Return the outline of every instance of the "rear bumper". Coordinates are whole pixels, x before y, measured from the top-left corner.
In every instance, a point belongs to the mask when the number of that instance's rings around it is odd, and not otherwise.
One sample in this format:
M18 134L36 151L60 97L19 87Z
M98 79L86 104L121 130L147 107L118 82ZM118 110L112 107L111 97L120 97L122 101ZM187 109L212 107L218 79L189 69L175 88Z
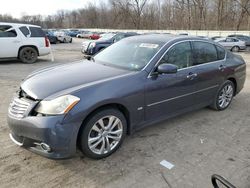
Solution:
M242 50L246 50L247 48L247 46L240 46L241 51Z
M16 119L8 115L8 124L11 130L10 137L12 141L16 144L36 153L49 158L56 159L68 158L74 155L76 151L76 142L78 130L79 126L74 123L66 123L68 124L63 123L64 116L39 117L27 117L20 119ZM51 150L45 150L41 146L42 143L48 145Z
M50 54L51 50L50 47L42 47L40 48L39 49L39 56L42 56Z

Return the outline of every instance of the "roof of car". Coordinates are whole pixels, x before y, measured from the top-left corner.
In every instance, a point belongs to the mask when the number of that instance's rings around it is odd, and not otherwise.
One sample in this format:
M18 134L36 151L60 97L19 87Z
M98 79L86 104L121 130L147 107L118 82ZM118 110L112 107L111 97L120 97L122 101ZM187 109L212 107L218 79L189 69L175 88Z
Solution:
M2 22L0 22L0 25L7 25L19 27L24 26L28 26L37 27L41 27L37 25L28 24L16 23Z
M144 35L139 35L133 36L128 38L128 40L139 40L144 41L145 39L145 43L147 41L153 42L166 43L170 41L174 41L189 40L194 40L207 41L211 42L212 41L204 38L203 38L192 36L181 35L163 34L148 34Z

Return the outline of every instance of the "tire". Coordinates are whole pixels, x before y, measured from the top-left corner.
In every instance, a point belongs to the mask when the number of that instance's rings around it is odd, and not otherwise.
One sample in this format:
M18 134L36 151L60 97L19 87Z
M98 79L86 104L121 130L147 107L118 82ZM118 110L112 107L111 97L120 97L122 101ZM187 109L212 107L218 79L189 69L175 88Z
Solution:
M235 46L233 47L232 47L231 51L234 52L239 52L240 50L239 46Z
M234 96L235 92L235 86L233 82L229 80L225 81L218 91L212 105L210 107L215 110L220 111L227 109L230 105Z
M106 108L93 114L87 121L83 126L84 126L80 131L80 136L79 140L80 148L84 155L90 158L95 159L101 159L109 156L113 153L119 148L123 141L126 135L127 129L127 123L125 118L123 114L119 110L112 108ZM109 127L110 120L112 122ZM100 123L97 122L104 122Z
M25 47L21 49L19 53L19 58L23 63L27 64L31 64L36 62L38 57L38 53L36 49L33 47Z
M72 43L73 39L71 38L69 42Z

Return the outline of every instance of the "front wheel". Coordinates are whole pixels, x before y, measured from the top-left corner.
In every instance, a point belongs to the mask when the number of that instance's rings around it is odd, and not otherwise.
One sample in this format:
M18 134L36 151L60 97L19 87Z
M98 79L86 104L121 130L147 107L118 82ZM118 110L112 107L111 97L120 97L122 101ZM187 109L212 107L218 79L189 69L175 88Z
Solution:
M111 108L109 108L100 111L91 116L82 129L80 133L80 148L84 154L88 157L95 159L99 159L104 158L110 155L116 151L122 143L126 134L127 127L127 123L125 118L123 114L119 110Z
M212 105L210 106L214 109L220 111L227 109L231 103L234 96L235 88L235 86L233 82L229 80L227 80L220 88L217 93L216 97Z

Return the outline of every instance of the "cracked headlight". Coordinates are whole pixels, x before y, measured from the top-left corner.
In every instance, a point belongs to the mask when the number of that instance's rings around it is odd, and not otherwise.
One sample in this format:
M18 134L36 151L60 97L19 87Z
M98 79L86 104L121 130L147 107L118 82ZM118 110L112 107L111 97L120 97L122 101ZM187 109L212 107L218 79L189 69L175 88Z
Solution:
M46 100L41 101L36 108L35 111L42 114L51 115L65 114L71 110L80 100L81 99L77 97L72 95L65 95L49 101L44 101Z

